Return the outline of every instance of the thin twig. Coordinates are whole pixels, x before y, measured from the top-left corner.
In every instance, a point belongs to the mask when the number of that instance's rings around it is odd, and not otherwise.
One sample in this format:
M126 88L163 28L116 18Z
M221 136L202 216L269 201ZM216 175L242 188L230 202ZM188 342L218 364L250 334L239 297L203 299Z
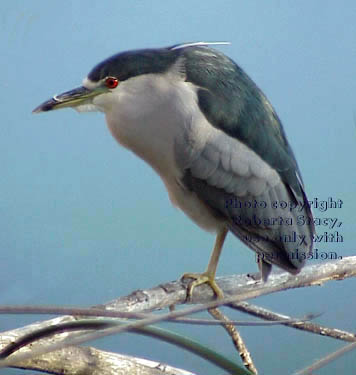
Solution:
M333 328L326 327L318 324L307 321L301 321L297 322L289 321L290 317L286 315L279 314L264 308L245 302L241 302L236 304L231 304L230 307L249 314L266 320L277 321L281 321L282 319L286 319L286 321L281 323L281 324L301 330L311 332L317 334L334 338L340 340L351 342L356 342L356 335L352 333L345 331Z
M254 374L258 374L257 368L255 366L250 353L247 348L242 337L234 325L232 325L228 317L221 312L218 308L212 308L207 311L215 318L223 322L223 326L228 333L231 338L236 349L245 367Z
M351 343L334 352L315 362L311 365L306 368L303 369L293 374L296 375L311 375L313 371L317 370L323 367L324 367L331 362L337 359L348 352L352 350L356 349L356 343Z
M124 312L100 309L96 308L68 307L64 307L52 305L51 306L31 305L0 305L0 314L17 315L55 315L59 316L68 315L86 317L90 317L132 319L141 319L155 316L151 313L146 313ZM230 323L237 326L266 326L279 325L286 322L293 323L309 321L320 315L310 314L299 319L297 318L276 320L272 321L240 321L231 320ZM224 324L220 320L210 319L184 318L177 318L175 319L167 319L166 322L175 323L215 326Z

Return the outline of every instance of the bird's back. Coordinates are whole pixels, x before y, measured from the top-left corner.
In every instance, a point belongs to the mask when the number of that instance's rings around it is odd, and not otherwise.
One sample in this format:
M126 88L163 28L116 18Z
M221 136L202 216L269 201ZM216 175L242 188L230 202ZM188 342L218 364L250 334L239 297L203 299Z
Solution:
M187 167L183 178L185 185L227 222L228 228L245 243L269 263L275 264L293 273L298 272L312 250L314 228L312 214L307 200L298 166L279 119L267 98L242 69L226 56L215 50L203 46L184 49L186 80L199 87L197 91L198 105L208 122L214 129L204 146Z

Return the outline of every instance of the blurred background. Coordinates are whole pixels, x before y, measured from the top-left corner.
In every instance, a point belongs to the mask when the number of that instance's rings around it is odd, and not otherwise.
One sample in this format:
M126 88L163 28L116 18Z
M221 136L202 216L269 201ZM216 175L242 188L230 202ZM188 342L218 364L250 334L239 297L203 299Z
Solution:
M342 199L342 208L313 212L316 218L336 218L343 223L337 230L343 236L343 243L317 243L319 251L335 251L340 256L355 255L356 168L356 5L354 1L300 0L240 1L122 1L88 2L83 0L58 2L3 0L0 6L0 112L0 304L48 304L89 306L105 302L139 288L146 288L175 279L185 272L205 270L214 240L212 235L204 232L171 205L162 182L151 169L135 156L117 145L107 129L103 115L98 113L79 114L69 109L32 116L31 110L54 95L78 86L93 66L110 55L129 49L166 46L189 41L230 41L231 45L217 47L235 60L253 79L271 101L282 121L300 167L309 199ZM264 373L289 374L345 344L333 340L281 327L243 327L241 331L260 371ZM301 316L310 312L323 314L317 321L328 326L355 331L355 279L312 288L285 292L257 299L256 303L283 313ZM93 343L97 347L163 362L201 374L214 375L221 371L193 356L168 345L127 334ZM257 271L253 253L229 234L218 270L219 275ZM239 361L228 338L220 328L170 326L168 328L188 334ZM356 366L355 353L350 353L317 374L334 374L337 369L350 374ZM1 332L44 317L0 316ZM319 234L336 230L321 225L317 227ZM18 370L2 370L0 374L21 374ZM247 320L245 316L234 314L233 318Z

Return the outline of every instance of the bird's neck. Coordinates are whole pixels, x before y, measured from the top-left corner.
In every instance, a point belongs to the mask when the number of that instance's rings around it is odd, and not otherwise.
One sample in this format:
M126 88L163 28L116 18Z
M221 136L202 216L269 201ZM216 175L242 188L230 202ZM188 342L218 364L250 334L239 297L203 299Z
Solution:
M153 167L162 177L172 174L181 174L176 162L175 149L175 142L181 142L186 130L190 125L192 114L196 109L196 94L189 85L184 82L172 82L163 75L152 75L153 77L136 78L136 82L130 82L130 87L122 91L119 98L119 105L112 107L110 111L106 111L106 116L109 128L113 136L120 144L129 149Z

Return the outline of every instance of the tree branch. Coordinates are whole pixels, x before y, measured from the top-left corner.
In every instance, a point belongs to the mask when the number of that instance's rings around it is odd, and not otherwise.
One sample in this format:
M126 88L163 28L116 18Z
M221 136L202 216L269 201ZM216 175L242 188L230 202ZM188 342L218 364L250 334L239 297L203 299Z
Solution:
M258 282L247 275L242 275L218 278L217 282L227 298L223 303L232 303L236 300L241 302L241 298L248 299L292 288L320 285L330 280L342 280L346 278L356 276L356 257L348 257L335 261L322 263L306 267L296 276L285 273L275 273L271 275L266 283ZM103 374L120 373L120 366L121 356L111 353L102 352L92 348L66 347L66 348L24 361L16 365L16 367L31 369L57 374L81 374L87 370L91 374L99 373ZM184 280L164 284L154 288L136 291L129 295L110 302L104 305L96 306L96 308L130 312L145 312L159 310L174 305L186 303L186 297L188 281ZM67 321L76 320L76 317L64 316L3 333L0 337L0 349L18 337L50 324L56 324ZM215 297L208 286L203 285L195 288L192 303L203 303L214 301ZM79 335L71 332L61 334L41 342L42 346L53 344L62 341L66 338ZM110 371L114 361L117 366L114 372L104 372L104 368ZM147 374L146 370L137 369L132 373L139 374ZM214 303L207 303L209 308L214 307ZM20 351L32 351L28 348L24 348ZM123 373L129 373L126 368ZM156 374L156 371L149 374ZM69 371L67 366L71 366Z

